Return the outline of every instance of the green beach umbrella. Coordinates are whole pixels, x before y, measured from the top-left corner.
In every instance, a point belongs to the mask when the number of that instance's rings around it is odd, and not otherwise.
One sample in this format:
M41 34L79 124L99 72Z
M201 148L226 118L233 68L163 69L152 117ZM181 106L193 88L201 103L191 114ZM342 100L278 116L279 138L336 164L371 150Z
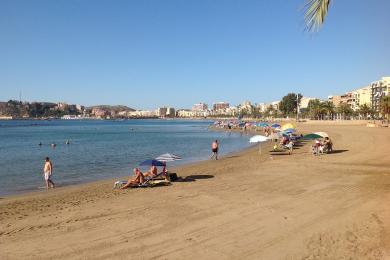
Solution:
M323 138L322 136L314 133L309 134L305 135L304 134L303 139L309 140L313 140L316 139Z

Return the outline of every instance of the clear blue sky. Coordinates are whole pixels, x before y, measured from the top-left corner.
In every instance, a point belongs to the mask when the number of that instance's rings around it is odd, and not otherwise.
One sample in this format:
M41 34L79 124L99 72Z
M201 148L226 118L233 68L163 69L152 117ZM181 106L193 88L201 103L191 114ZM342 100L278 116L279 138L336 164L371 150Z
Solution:
M178 108L189 107L196 102L227 101L235 105L245 100L260 102L279 100L284 94L297 90L307 96L324 97L363 86L386 75L390 75L390 0L334 0L324 27L319 33L311 34L304 32L302 8L304 0L138 0L121 1L73 0L25 0L0 0L0 100L17 99L22 90L22 99L30 101L62 101L87 105L100 104L121 104L137 108L149 109L164 105L170 105Z

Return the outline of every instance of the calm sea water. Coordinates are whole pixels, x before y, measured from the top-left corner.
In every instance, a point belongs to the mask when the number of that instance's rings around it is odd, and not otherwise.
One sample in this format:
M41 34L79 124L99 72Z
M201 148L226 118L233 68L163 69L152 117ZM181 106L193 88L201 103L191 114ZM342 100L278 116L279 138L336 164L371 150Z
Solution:
M123 121L79 120L55 120L53 121L0 121L0 195L4 195L36 190L44 186L42 175L43 160L46 156L50 157L54 165L53 181L60 186L128 175L142 160L154 158L163 153L172 153L182 156L183 160L171 165L175 165L207 159L210 155L210 145L213 139L219 139L221 155L250 146L247 137L237 133L231 133L208 131L209 121L152 120L129 120ZM50 143L57 143L55 150L51 148ZM66 139L70 139L70 145L65 144ZM42 146L37 145L41 142Z

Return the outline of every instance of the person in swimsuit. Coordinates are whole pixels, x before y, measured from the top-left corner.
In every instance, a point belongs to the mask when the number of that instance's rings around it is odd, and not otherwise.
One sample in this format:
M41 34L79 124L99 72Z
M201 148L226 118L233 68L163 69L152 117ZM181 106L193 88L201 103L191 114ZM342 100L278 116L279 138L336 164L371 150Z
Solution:
M219 147L218 140L215 140L212 144L211 146L212 152L211 160L212 159L215 157L215 160L218 160L218 149Z
M150 170L144 174L145 178L146 176L155 177L157 175L158 171L157 167L153 165L154 166L151 166Z
M53 181L51 180L52 170L53 172L53 167L52 163L49 158L50 157L46 157L45 160L43 171L44 179L46 184L46 188L49 189L50 187L53 188L55 187L55 185Z
M143 174L138 168L133 168L134 176L133 178L129 178L128 182L123 186L122 185L121 189L125 189L133 185L135 185L143 183L145 180L145 178Z

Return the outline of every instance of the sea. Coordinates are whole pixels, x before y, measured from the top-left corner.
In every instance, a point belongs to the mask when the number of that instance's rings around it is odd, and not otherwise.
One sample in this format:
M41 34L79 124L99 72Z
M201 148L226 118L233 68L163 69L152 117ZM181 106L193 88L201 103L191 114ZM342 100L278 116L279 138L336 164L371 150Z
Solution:
M40 190L44 189L44 181L42 175L44 159L47 155L53 161L53 180L57 186L63 186L84 183L103 179L122 178L131 174L134 167L138 167L141 162L148 159L152 159L164 153L170 153L181 156L182 160L167 164L169 167L208 159L211 154L210 148L213 140L217 139L220 143L220 154L223 155L249 147L249 136L240 133L213 131L208 128L214 122L205 120L140 120L136 119L123 121L107 120L8 120L0 121L0 196ZM68 139L70 144L65 144ZM51 144L56 144L54 149Z

